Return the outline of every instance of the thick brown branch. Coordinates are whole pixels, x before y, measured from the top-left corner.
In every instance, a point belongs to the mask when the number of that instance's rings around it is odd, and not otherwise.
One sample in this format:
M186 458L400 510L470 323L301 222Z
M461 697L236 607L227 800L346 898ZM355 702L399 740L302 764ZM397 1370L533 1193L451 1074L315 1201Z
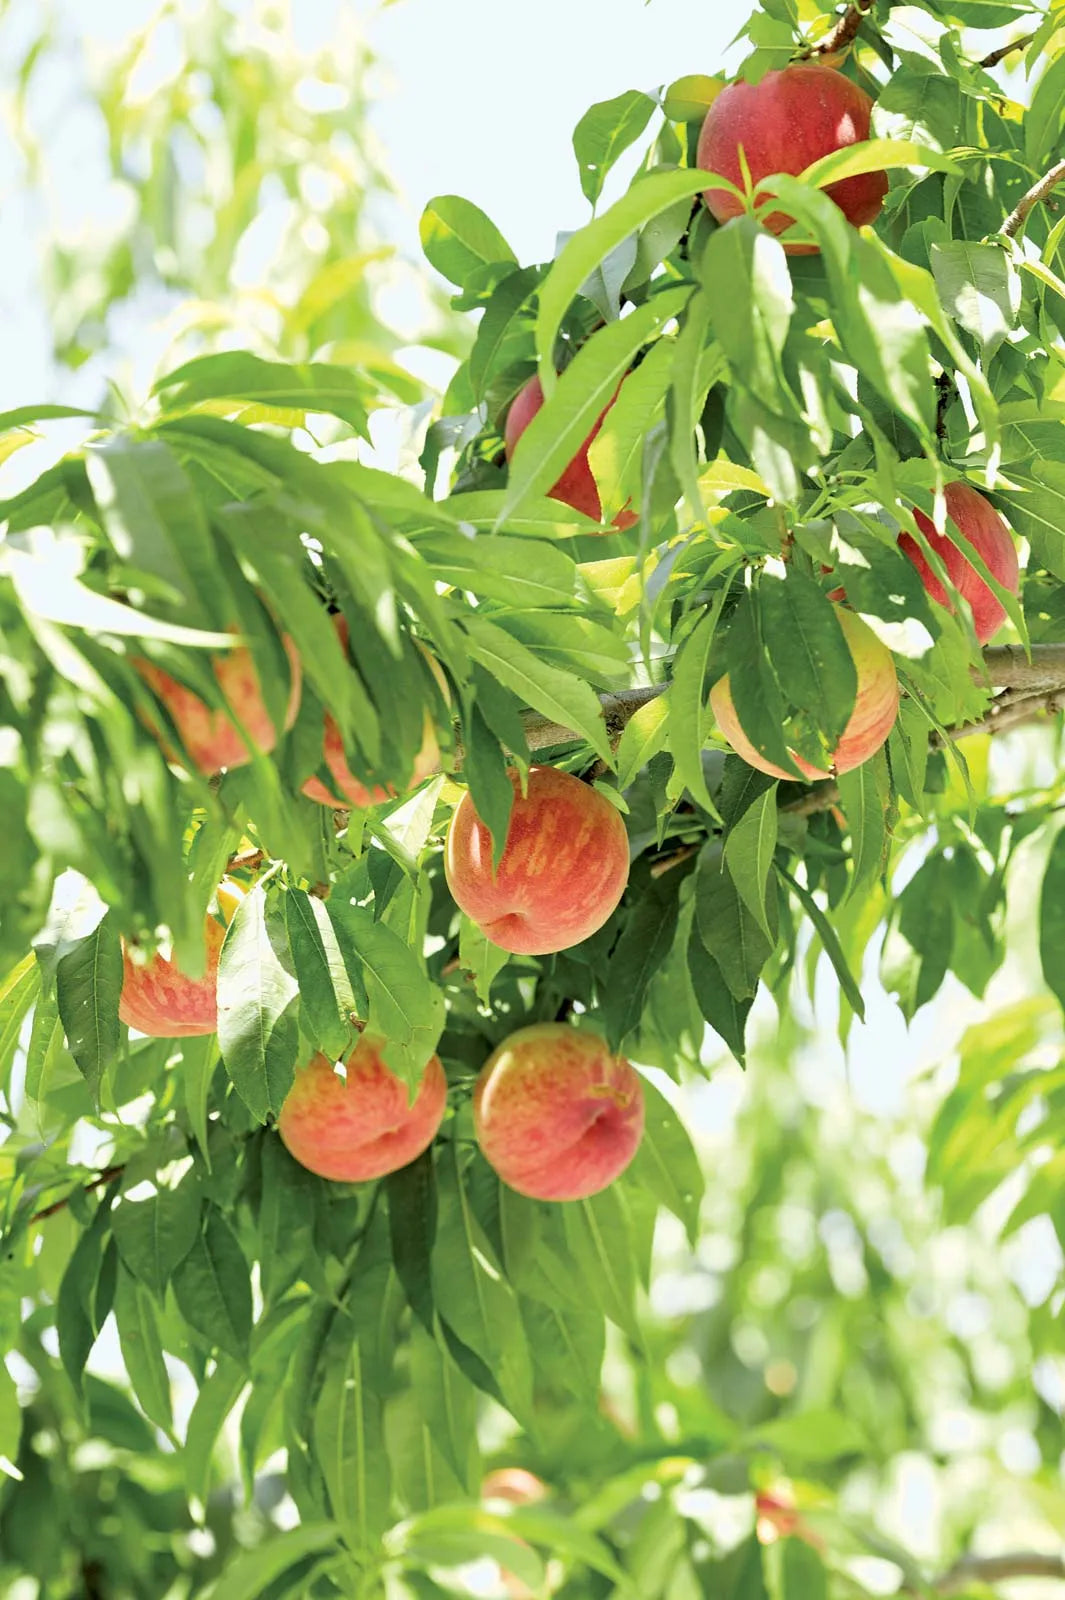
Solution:
M989 69L998 65L1012 54L1026 49L1036 37L1035 32L1020 37L992 51L977 63L982 68Z
M1065 644L1036 644L1032 648L1030 662L1021 647L1012 645L986 648L983 653L984 673L974 668L974 677L980 682L990 682L995 688L1030 691L1065 687Z
M1046 201L1056 187L1065 180L1065 160L1061 160L1027 192L1007 219L1001 231L1007 237L1014 238L1021 232L1031 211L1039 204Z
M946 1572L932 1583L932 1587L937 1594L948 1595L963 1592L976 1584L993 1585L1013 1578L1028 1577L1065 1581L1065 1557L1035 1552L1014 1552L995 1556L980 1557L973 1555L963 1556Z

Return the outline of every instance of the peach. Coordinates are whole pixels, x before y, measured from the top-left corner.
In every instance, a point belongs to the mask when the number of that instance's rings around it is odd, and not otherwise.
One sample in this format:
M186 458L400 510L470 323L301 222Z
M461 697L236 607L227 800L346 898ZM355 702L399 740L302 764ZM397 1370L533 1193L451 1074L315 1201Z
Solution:
M340 1182L363 1182L379 1178L409 1164L432 1143L446 1110L447 1083L442 1064L435 1054L430 1057L413 1104L409 1100L407 1086L389 1069L382 1054L383 1041L363 1033L345 1060L343 1077L325 1055L318 1053L298 1072L279 1113L278 1130L289 1153L306 1168L321 1177Z
M964 553L966 545L973 547L992 575L1006 589L1016 595L1019 585L1019 560L1010 532L994 507L969 483L959 480L946 485L945 496L948 517L954 529L950 536L938 533L929 517L919 510L914 511L915 520L933 550L940 557L956 590L971 606L976 637L981 645L988 643L1007 617L1004 606ZM930 566L919 543L904 531L897 542L913 563L929 596L941 605L952 608L951 597Z
M540 955L556 952L580 943L603 926L619 903L629 876L629 847L624 821L609 800L579 779L550 767L534 767L529 770L527 794L522 796L518 773L510 772L515 794L507 836L497 872L493 872L492 835L475 810L470 793L464 795L453 816L446 840L445 873L454 900L494 944L513 953Z
M839 620L856 667L858 683L854 709L832 755L831 772L817 769L792 750L793 758L804 777L810 781L844 773L862 764L885 743L895 722L900 701L893 656L872 631L855 613L840 609ZM759 753L743 730L736 713L727 673L711 690L710 703L720 731L736 753L751 766L779 778L795 777Z
M556 1201L584 1199L605 1189L626 1169L639 1148L644 1126L644 1097L639 1077L628 1061L612 1054L600 1036L562 1023L549 1022L530 1025L509 1036L490 1056L477 1079L473 1101L475 1134L485 1158L505 1184L531 1199Z
M395 788L384 785L368 785L351 772L347 762L340 730L331 713L325 712L323 734L323 760L330 773L337 792L333 792L316 776L309 777L301 788L303 794L320 804L336 808L350 807L360 809L379 804L396 796ZM423 742L416 756L408 787L413 788L440 768L440 751L432 718L428 713L425 718ZM447 684L439 665L427 652L423 652L444 697L448 698ZM347 650L349 636L347 622L339 613L333 619L342 647Z
M148 1036L170 1038L213 1034L217 1029L216 983L220 954L225 932L245 891L229 880L224 880L216 893L223 921L210 914L205 919L205 969L202 978L189 978L170 958L158 952L146 961L137 960L123 940L123 984L119 1001L119 1016L123 1023Z
M837 150L869 140L872 99L860 88L831 67L801 62L767 73L757 85L738 80L725 89L710 105L698 140L697 165L745 189L739 151L743 151L757 199L767 196L757 188L762 179L777 172L798 176L813 162ZM883 171L848 178L828 186L825 191L855 227L872 223L880 213L889 184ZM714 219L723 223L743 213L744 203L729 191L710 188L703 197ZM779 211L762 218L770 232L779 235L792 225L794 219ZM818 245L787 243L784 248L792 254L818 253Z
M600 496L588 458L588 452L614 399L601 414L576 455L547 494L599 522L602 515ZM504 443L506 458L510 460L520 438L544 404L544 397L539 378L534 376L520 390L510 406L505 425ZM614 527L619 530L631 527L639 518L632 512L624 508L614 520Z
M242 733L224 710L212 710L195 692L150 661L142 658L133 661L139 673L165 706L179 734L189 762L205 776L212 776L221 770L248 764L253 753ZM258 674L251 651L243 645L228 652L211 656L211 665L223 698L241 724L256 749L266 754L276 746L277 732L263 699ZM286 729L292 726L298 711L301 689L301 667L293 642L286 634L282 640L290 665L291 689L285 722ZM184 754L169 751L164 744L168 757L187 765Z
M498 1499L516 1505L535 1503L547 1497L549 1492L543 1480L526 1469L514 1466L495 1469L486 1475L481 1486L482 1499Z

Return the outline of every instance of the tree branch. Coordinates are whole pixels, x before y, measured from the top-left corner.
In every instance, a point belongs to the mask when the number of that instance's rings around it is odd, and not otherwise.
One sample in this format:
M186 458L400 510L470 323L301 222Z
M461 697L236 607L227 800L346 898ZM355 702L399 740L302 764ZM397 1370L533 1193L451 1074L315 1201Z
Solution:
M993 68L1014 53L1026 49L1037 36L1034 32L1020 37L994 50L978 61L977 65L986 69Z
M805 53L807 58L814 56L830 56L846 49L852 44L857 35L863 20L872 8L873 0L852 0L829 33Z
M125 1171L125 1163L108 1166L79 1188L72 1190L69 1194L45 1207L31 1216L29 1226L44 1220L68 1207L73 1196L78 1193L86 1194L106 1184Z
M994 1556L981 1557L973 1555L962 1556L952 1567L933 1582L932 1587L938 1595L950 1595L962 1592L976 1583L991 1585L1017 1577L1047 1578L1065 1581L1065 1556L1057 1556L1035 1552L1015 1552Z
M1006 237L1015 238L1023 228L1031 211L1040 203L1046 201L1054 189L1065 180L1065 159L1058 163L1026 193L1003 225L1001 231Z

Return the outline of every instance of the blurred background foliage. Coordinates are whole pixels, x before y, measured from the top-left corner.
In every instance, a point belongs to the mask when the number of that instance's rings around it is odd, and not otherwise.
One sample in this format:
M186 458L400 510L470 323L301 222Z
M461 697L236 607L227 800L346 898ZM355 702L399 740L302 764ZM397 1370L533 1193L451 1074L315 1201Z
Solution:
M961 1552L1059 1551L1065 1520L1065 1358L1062 1354L1065 1159L1059 1146L1065 1097L1060 1010L1039 987L1032 907L1051 838L1018 840L996 929L1010 957L979 999L951 976L907 1036L876 974L883 930L865 955L869 1019L840 1047L836 990L823 970L812 1011L795 981L789 1004L759 1001L747 1074L729 1060L678 1095L707 1179L696 1247L676 1219L661 1217L637 1341L610 1329L600 1428L560 1394L536 1448L487 1400L479 1422L485 1468L518 1464L539 1474L574 1529L607 1534L641 1600L737 1594L815 1600L824 1593L914 1591L939 1578L944 1593L974 1586L953 1567ZM433 397L422 375L396 355L410 343L458 356L470 333L426 276L393 257L373 218L389 182L367 120L368 49L349 15L326 54L301 53L287 5L168 4L144 32L131 33L115 11L113 47L83 52L75 7L10 0L0 7L0 90L10 143L3 156L4 303L9 322L28 283L27 322L48 307L55 400L134 408L164 359L227 347L361 365L411 431L428 417ZM266 1384L192 1464L128 1400L124 1354L106 1326L80 1398L56 1358L53 1304L80 1221L72 1204L40 1229L41 1304L22 1303L22 1329L7 1368L29 1410L17 1470L0 1488L0 1593L10 1600L178 1600L200 1594L238 1552L296 1520L278 1466ZM503 1593L485 1524L470 1516L424 1537L432 1558L387 1578L389 1599ZM1041 820L1059 805L1057 737L1049 731L969 754L982 802L992 812L1026 791ZM307 1532L306 1548L275 1569L268 1555L242 1594L314 1592L319 1575L346 1576ZM924 866L931 837L922 828L894 868L897 892ZM615 1592L612 1579L584 1568L559 1591L573 1600ZM0 1264L0 1325L19 1323L19 1275ZM180 1434L196 1393L188 1372L168 1356ZM988 848L958 821L956 837L935 847L947 864ZM399 304L417 332L389 333L388 303ZM17 355L3 375L9 398L23 398ZM795 1406L817 1419L796 1431L781 1414ZM280 1330L277 1387L289 1359Z

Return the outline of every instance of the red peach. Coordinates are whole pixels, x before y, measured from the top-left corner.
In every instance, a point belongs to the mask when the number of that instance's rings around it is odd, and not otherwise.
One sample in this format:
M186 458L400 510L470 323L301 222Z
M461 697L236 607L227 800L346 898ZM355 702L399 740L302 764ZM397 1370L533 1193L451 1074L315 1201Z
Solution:
M496 946L515 953L539 955L561 951L581 942L603 926L619 903L629 876L629 847L624 821L610 801L579 779L550 767L534 767L529 770L527 794L522 797L518 773L510 772L515 794L505 845L497 872L492 871L492 835L475 810L470 793L464 795L453 816L446 842L445 873L454 900Z
M240 730L224 710L212 710L195 692L150 661L140 658L133 662L142 677L166 707L179 735L189 762L203 774L210 777L221 770L248 764L253 754ZM266 754L276 746L277 732L263 699L254 657L247 647L243 646L209 658L223 698L236 716L256 749ZM282 640L290 664L291 690L285 721L286 730L295 722L301 691L301 666L292 640L286 635ZM172 758L186 764L184 755L174 752Z
M968 544L976 551L994 578L1014 595L1019 587L1019 560L1010 532L994 507L969 483L959 480L945 486L946 508L953 530L950 536L938 533L929 517L919 510L913 511L916 522L936 554L940 557L956 590L971 606L976 637L981 645L988 643L1007 617L1004 606L963 552ZM902 532L898 542L917 569L927 593L937 603L952 608L951 597L930 566L920 545L908 533Z
M597 521L601 521L602 509L598 488L588 459L589 450L614 399L600 415L580 449L548 494ZM505 425L504 443L506 456L509 463L520 438L544 404L544 397L539 378L535 375L520 390L510 406ZM632 512L624 508L615 518L613 526L619 530L631 527L639 518Z
M123 940L123 984L118 1007L120 1019L127 1025L148 1036L170 1038L213 1034L217 1029L216 983L221 948L228 925L244 892L238 885L225 879L216 892L223 920L209 914L205 920L205 969L202 978L190 978L171 959L157 952L146 962L136 960Z
M432 1143L446 1110L447 1083L443 1068L435 1053L429 1060L412 1106L406 1086L387 1065L382 1054L383 1041L363 1033L344 1063L346 1077L341 1077L327 1057L319 1052L299 1071L279 1113L278 1130L289 1153L306 1168L324 1178L344 1182L361 1182L379 1178L409 1164Z
M478 1077L473 1102L475 1133L485 1158L504 1182L528 1198L555 1201L583 1199L605 1189L623 1172L636 1154L644 1129L644 1099L640 1079L628 1061L612 1054L600 1036L560 1023L540 1023L516 1031L493 1052Z
M807 1525L790 1500L764 1492L756 1494L756 1532L760 1543L769 1545L781 1538L796 1537L818 1550L825 1550L824 1541Z
M368 785L353 774L348 766L340 729L330 712L325 712L323 734L323 760L330 773L337 792L331 792L319 778L312 776L302 785L302 793L318 803L336 808L352 807L358 809L376 805L395 797L395 788L384 785ZM409 788L413 788L439 769L440 753L432 717L426 714L423 742L415 758ZM445 698L448 694L446 680L438 664L427 652L423 652ZM349 635L346 621L339 613L333 619L341 645L347 651Z
M837 150L869 140L872 100L863 90L833 68L811 63L799 63L767 73L757 85L738 80L726 88L710 105L698 141L697 164L745 189L739 151L743 151L757 199L765 199L767 191L757 191L761 180L777 172L798 176L812 163ZM856 228L873 222L880 213L889 183L882 170L845 179L826 187L825 192ZM711 214L722 224L744 212L743 201L726 190L710 188L703 195ZM779 211L762 218L769 231L779 236L795 221ZM784 249L793 254L818 253L818 245L786 243Z
M855 613L840 609L839 620L856 667L858 683L854 710L844 729L832 757L832 772L817 769L792 750L793 759L804 777L811 781L844 773L862 764L886 742L898 713L899 693L893 656L872 631ZM710 703L720 731L736 753L751 766L779 778L795 777L760 754L749 739L738 720L727 673L711 690Z

